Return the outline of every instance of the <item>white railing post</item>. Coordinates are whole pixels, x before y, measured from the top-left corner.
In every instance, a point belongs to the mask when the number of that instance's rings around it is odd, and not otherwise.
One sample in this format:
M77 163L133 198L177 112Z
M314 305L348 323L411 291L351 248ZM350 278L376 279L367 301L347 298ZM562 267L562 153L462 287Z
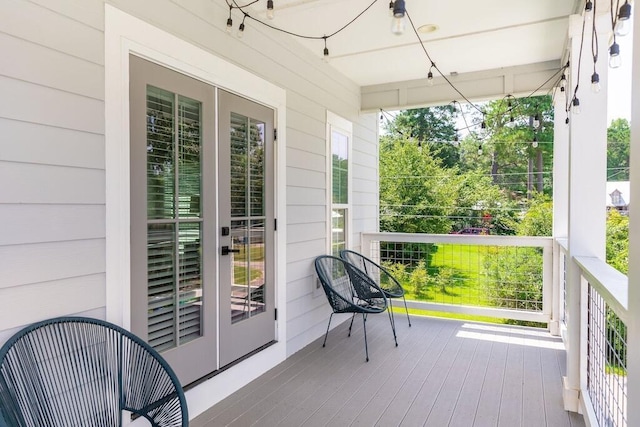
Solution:
M638 168L640 163L640 66L636 66L640 63L640 31L637 24L640 20L639 5L637 1L633 8L635 23L635 29L633 39L633 54L625 53L625 59L634 64L632 68L632 92L630 162L635 167L630 171L631 191L631 197L635 197L636 205L630 209L629 252L629 283L628 302L629 320L627 324L628 330L628 366L627 377L628 391L628 426L640 426L640 373L640 264L638 260L640 256L640 211L637 203L640 199L640 175Z
M555 306L554 297L553 262L553 244L543 248L543 301L543 314L549 316L550 320L549 325L553 322L554 304Z
M593 93L590 89L590 73L584 69L580 70L580 63L574 59L581 55L588 58L591 53L591 29L583 24L583 17L574 15L570 19L571 55L571 74L570 83L567 87L571 101L574 97L578 99L582 111L579 115L572 111L569 124L568 201L568 241L569 257L567 273L567 293L569 316L567 326L567 375L564 381L564 401L565 409L576 412L580 410L581 377L587 372L580 369L581 363L581 343L584 324L581 320L581 277L580 270L575 261L575 256L587 256L605 259L605 230L606 218L605 199L606 189L607 103L607 67L603 65L598 67L602 89L599 93ZM611 30L610 17L600 8L598 16L594 16L598 33L598 47L602 53L607 51L608 34ZM590 42L583 43L583 37ZM574 93L577 86L581 89Z
M551 334L558 337L560 334L561 311L560 290L561 286L560 273L562 254L558 242L554 240L552 248L553 248L550 262L549 263L549 267L551 271L551 290L550 315L551 319L549 323L549 329Z

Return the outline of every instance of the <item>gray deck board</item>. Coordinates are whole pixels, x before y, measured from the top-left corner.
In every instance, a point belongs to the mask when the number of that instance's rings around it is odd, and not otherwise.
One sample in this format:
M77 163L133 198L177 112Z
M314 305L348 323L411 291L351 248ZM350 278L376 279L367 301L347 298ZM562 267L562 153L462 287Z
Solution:
M356 319L351 337L347 337L348 321L330 332L326 348L322 348L322 339L317 340L279 365L200 415L190 425L197 427L235 426L421 426L520 426L581 427L585 425L580 415L566 412L562 407L561 377L564 373L564 352L559 345L560 341L540 330L442 319L412 317L412 328L399 317L396 323L399 347L395 347L387 316L370 316L367 323L370 362L365 362L361 319Z

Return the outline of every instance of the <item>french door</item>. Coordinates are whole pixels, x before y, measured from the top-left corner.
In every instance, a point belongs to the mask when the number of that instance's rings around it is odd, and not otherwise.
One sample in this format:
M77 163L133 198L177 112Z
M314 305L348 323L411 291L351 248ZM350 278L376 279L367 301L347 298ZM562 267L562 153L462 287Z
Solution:
M189 384L273 340L275 324L271 316L270 333L262 337L251 321L274 313L273 244L273 211L272 138L265 138L267 127L273 128L273 111L244 99L226 93L208 84L131 55L130 59L131 205L131 323L133 332L147 341L167 359L184 385ZM254 106L271 117L254 117L252 108L244 112L243 106ZM228 102L235 102L237 97L241 109L229 116ZM221 138L223 130L231 137ZM218 116L224 112L230 120ZM220 121L220 133L214 127Z
M275 307L273 234L274 230L273 158L274 110L219 89L219 127L220 201L219 213L221 228L220 290L220 361L223 366L268 343L275 339Z

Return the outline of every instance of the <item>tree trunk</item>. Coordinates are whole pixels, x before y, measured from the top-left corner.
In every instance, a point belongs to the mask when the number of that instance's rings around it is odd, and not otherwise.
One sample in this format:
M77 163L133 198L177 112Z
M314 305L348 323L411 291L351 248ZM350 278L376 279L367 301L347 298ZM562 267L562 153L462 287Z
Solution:
M540 193L544 192L543 191L543 155L542 151L539 147L536 152L537 168L537 191Z
M534 179L533 174L533 160L530 156L528 159L528 163L527 184L527 198L530 199L532 198L533 188L533 183Z

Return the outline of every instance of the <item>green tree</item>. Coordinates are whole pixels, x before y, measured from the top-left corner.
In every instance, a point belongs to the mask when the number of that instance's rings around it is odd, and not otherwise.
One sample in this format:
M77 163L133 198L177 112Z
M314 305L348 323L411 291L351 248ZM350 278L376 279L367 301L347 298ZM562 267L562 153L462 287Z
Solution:
M606 262L622 273L627 274L628 270L629 242L629 217L621 215L617 210L613 209L608 212L606 228Z
M440 159L433 156L428 145L419 146L414 138L388 136L381 138L380 149L380 230L413 233L449 233L452 224L449 216L453 211L460 181L457 175L457 168L449 169L442 166Z
M515 227L518 235L523 236L552 236L553 230L553 203L551 197L544 194L536 193L532 198L526 202L526 212L521 221L517 223Z
M614 119L607 130L607 181L624 181L629 180L630 129L629 122L623 118Z
M458 147L456 143L457 134L455 116L455 109L451 106L433 106L435 107L421 108L401 111L395 118L391 126L393 130L411 138L415 138L420 146L428 146L433 156L438 158L442 161L442 165L449 168L456 166L460 160Z

